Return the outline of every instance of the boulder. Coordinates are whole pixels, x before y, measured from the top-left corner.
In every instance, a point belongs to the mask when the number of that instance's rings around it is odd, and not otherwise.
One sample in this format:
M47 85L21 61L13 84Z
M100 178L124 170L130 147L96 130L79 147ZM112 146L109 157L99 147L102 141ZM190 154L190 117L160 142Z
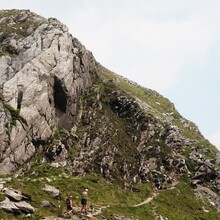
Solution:
M41 206L44 207L51 207L53 205L48 201L45 200L41 202Z
M7 212L18 213L24 212L25 213L32 213L36 210L31 205L24 201L14 202L9 199L10 198L5 198L5 200L1 202L0 203L0 209L1 209Z
M27 197L23 195L20 191L13 189L9 188L5 188L1 191L11 200L16 201L20 201L24 199L28 199Z
M17 208L18 206L18 209L22 212L29 213L33 213L35 210L35 208L34 208L28 203L24 201L19 201L21 202L16 202L14 203Z
M49 185L45 185L42 189L44 191L49 193L55 198L59 198L60 194L60 190L54 187Z
M10 201L7 197L4 201L0 202L0 209L1 209L7 212L16 213L21 213L21 210L16 206L14 202Z

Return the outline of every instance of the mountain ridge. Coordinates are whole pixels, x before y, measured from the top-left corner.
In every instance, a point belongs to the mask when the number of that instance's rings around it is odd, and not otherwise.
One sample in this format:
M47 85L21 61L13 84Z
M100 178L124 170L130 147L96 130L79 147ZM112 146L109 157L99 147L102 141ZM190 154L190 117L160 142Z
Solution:
M53 167L74 177L86 178L87 175L96 175L125 189L134 189L137 185L151 182L155 173L162 175L163 172L171 176L176 173L176 166L179 159L185 159L188 172L183 174L183 186L184 181L196 189L200 188L200 199L206 194L219 212L220 203L219 192L220 188L219 151L205 139L195 124L182 117L176 110L174 104L155 91L143 87L107 69L97 62L91 53L75 38L68 31L67 27L54 18L45 19L27 10L2 10L0 14L0 44L0 75L2 91L0 101L1 116L0 143L0 173L4 176L9 173L14 177L19 178L44 176L36 167L46 166ZM45 168L45 175L48 175L47 171L53 168ZM117 207L112 211L117 213Z

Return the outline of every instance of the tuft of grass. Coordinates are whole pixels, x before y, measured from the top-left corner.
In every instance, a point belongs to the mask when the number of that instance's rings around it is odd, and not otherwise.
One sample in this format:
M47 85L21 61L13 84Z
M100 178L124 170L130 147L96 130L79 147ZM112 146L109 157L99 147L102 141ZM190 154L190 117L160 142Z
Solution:
M11 125L14 126L16 125L16 121L19 120L21 119L19 118L21 118L19 114L20 114L20 109L15 109L11 106L8 104L4 104L4 108L8 110L10 113L12 118Z
M0 19L4 17L7 17L12 16L17 14L17 10L13 9L11 10L1 10L0 13Z

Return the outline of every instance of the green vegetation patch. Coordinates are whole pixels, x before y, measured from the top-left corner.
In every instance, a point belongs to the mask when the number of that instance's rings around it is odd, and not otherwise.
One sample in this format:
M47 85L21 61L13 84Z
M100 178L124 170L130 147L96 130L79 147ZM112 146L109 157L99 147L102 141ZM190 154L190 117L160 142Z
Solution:
M209 203L205 203L197 199L194 195L194 192L185 178L181 180L174 190L161 190L157 196L149 203L138 206L136 206L144 201L152 195L152 188L150 183L133 185L137 191L133 191L129 188L126 189L120 186L117 182L111 183L99 176L94 174L89 174L84 177L74 176L68 175L63 168L49 168L49 164L45 163L44 165L32 167L27 177L21 178L13 178L12 181L6 183L4 187L10 187L21 191L26 194L31 196L31 200L28 202L37 210L33 214L32 219L37 220L47 216L54 216L54 218L60 216L66 211L65 200L68 195L73 195L73 206L80 208L81 193L85 188L89 188L89 197L88 199L89 205L93 205L94 211L100 208L103 210L100 214L100 218L113 219L113 216L124 216L128 218L133 218L141 220L152 219L160 215L166 217L170 220L180 220L185 219L190 220L203 219L216 220L220 219L219 214ZM46 192L42 188L46 185L50 185L59 189L61 193L60 198L53 198L51 194ZM14 215L4 212L1 209L0 213L1 219L25 219L25 214ZM48 208L41 206L42 201L47 200L53 205ZM4 198L3 194L0 194L0 200L1 202ZM204 212L204 209L208 210L209 212ZM41 169L43 173L39 173Z
M28 195L31 195L31 201L28 202L37 210L33 214L32 219L36 220L48 216L60 216L66 211L65 200L68 195L73 195L73 203L74 207L80 207L81 193L85 188L89 188L89 205L93 204L94 209L104 207L105 211L101 215L111 216L115 215L134 216L144 220L146 216L152 216L150 209L142 209L134 206L134 204L138 204L148 197L151 191L150 185L145 184L141 184L137 186L141 192L133 192L128 189L123 189L118 185L107 182L106 180L98 176L90 174L84 177L64 176L60 175L45 177L39 177L39 178L31 176L27 178L16 178L7 183L5 187L10 187L19 190ZM43 191L42 188L47 184L53 186L61 190L61 194L60 198L54 198L48 193ZM0 216L4 219L24 219L24 214L14 216L3 211ZM49 201L52 205L50 208L40 207L43 200ZM2 194L0 195L1 201L3 200ZM40 167L34 169L42 169L41 165ZM40 173L37 170L35 172Z
M15 109L11 106L8 104L4 104L4 108L8 110L11 114L12 120L11 125L13 125L11 126L16 125L16 121L19 120L21 119L19 118L21 118L19 114L20 114L20 109Z
M205 204L201 201L195 198L194 192L188 183L181 181L177 186L175 190L169 190L161 192L159 196L157 196L157 197L153 203L156 208L155 209L156 213L160 214L161 216L166 217L170 220L185 220L204 219L215 220L220 219L219 213L210 205ZM204 211L202 207L210 211L208 213Z

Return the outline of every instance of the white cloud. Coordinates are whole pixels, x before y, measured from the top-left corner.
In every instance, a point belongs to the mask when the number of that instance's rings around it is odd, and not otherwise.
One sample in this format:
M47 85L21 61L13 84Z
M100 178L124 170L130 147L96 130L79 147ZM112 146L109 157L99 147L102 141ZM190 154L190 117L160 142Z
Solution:
M209 137L210 142L217 147L220 152L220 131L216 133Z
M129 15L128 6L124 9L105 8L106 14L106 19L101 12L102 8L89 4L78 13L73 15L73 19L69 18L69 27L74 36L75 33L85 46L93 52L98 61L108 68L133 80L147 87L153 88L160 92L173 88L178 86L184 76L189 74L188 67L196 69L204 67L207 63L209 52L215 42L220 39L218 22L220 17L218 11L213 8L206 10L203 3L203 7L199 6L201 11L194 11L185 5L186 15L179 18L164 15L159 8L157 12L162 13L158 17L146 16L140 10L140 16L131 10L132 17ZM176 7L177 12L181 8ZM174 6L171 10L175 11Z

